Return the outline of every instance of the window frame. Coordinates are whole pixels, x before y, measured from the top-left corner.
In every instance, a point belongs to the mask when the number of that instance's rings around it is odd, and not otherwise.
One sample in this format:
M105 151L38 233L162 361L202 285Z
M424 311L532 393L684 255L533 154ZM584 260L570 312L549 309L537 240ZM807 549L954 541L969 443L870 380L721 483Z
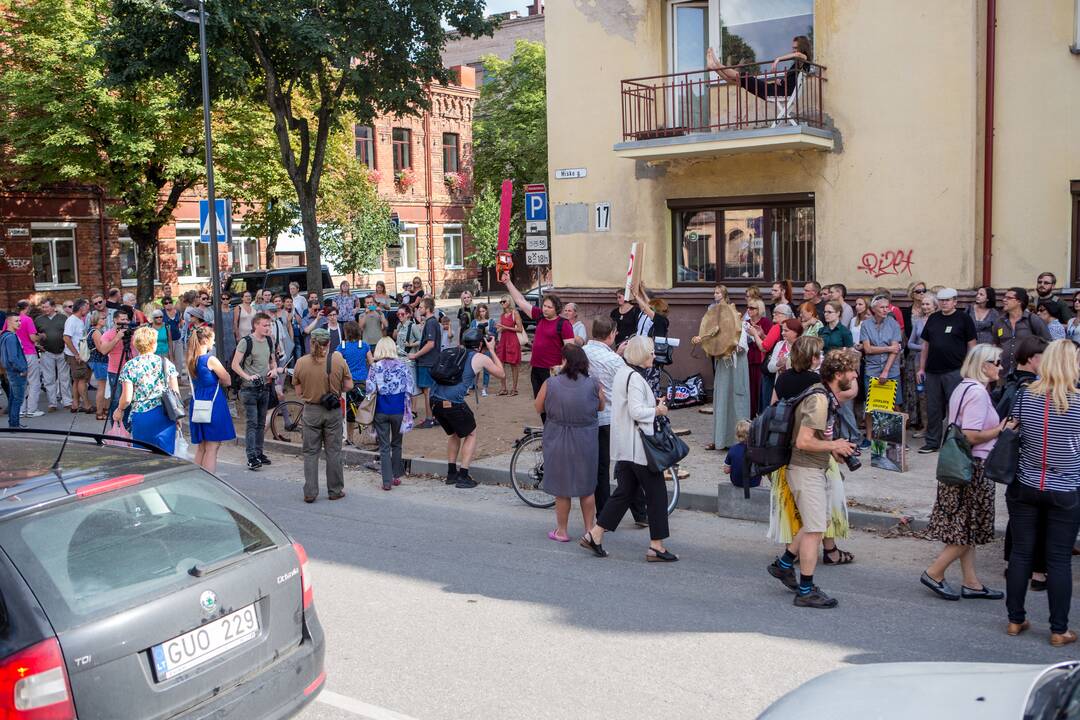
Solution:
M413 169L411 148L412 140L412 130L408 128L398 127L391 128L391 137L393 160L393 169L395 173ZM405 140L399 140L396 136L399 131L405 134Z
M668 199L667 204L671 220L671 236L669 245L672 287L710 287L720 284L736 287L747 287L771 282L772 269L777 260L773 257L771 244L764 241L762 255L763 278L723 278L723 269L725 262L723 222L725 211L762 209L766 211L782 208L813 208L815 213L815 229L811 254L812 275L816 275L816 209L815 194L811 192L765 195ZM711 211L715 213L715 228L713 240L716 260L716 276L715 280L687 281L679 279L679 261L681 244L679 214L694 211ZM765 212L763 220L764 224L763 239L768 238L772 229L771 213ZM801 284L817 278L793 278L792 282Z
M180 261L181 243L191 243L192 251L192 267L197 270L197 255L196 248L199 243L199 234L188 236L179 234L179 229L200 231L199 223L176 223L174 227L177 232L175 239L175 252L177 259L177 276L176 280L178 284L189 284L210 282L210 276L189 276L180 274L181 265ZM207 242L208 253L211 244Z
M399 232L399 241L402 247L400 262L404 263L409 259L407 250L408 246L407 242L407 238L411 231L413 241L413 265L401 264L397 265L395 269L398 271L419 272L418 254L419 242L419 225L410 223L403 223Z
M123 259L125 252L124 246L126 242L131 244L136 270L136 278L130 279L123 278L123 264L121 261L121 287L132 287L137 286L137 268L138 258L133 239L129 236L127 225L120 225L118 228L118 240L121 260ZM160 283L160 252L155 253L154 282L156 284Z
M73 222L31 222L31 270L34 277L34 284L35 290L79 289L81 286L79 281L78 252L76 235L77 223ZM58 281L56 243L58 241L66 242L70 240L72 249L72 267L74 275L74 283L62 283ZM33 263L33 247L37 244L48 244L52 270L52 282L38 283L36 277L37 273ZM70 236L61 236L38 238L33 235L33 230L58 231L70 232Z
M447 223L442 226L444 251L443 262L444 269L461 270L465 269L464 246L464 232L463 225L459 223ZM455 234L457 238L457 245L458 263L447 263L446 246L448 229L453 237Z
M461 171L461 147L460 134L451 132L442 132L443 167L444 173L454 172L457 173ZM453 167L448 167L448 150L452 150L453 156ZM451 145L447 143L447 137L454 139Z
M242 234L242 224L233 222L231 229L231 243L229 246L230 265L233 266L230 272L248 272L257 271L263 269L260 263L259 238L255 236ZM235 268L237 260L236 249L239 248L241 255L241 260L248 260L248 255L245 245L248 243L254 243L254 263L250 270L245 268L241 262L240 269Z
M356 124L354 127L354 149L356 160L370 169L377 170L377 156L375 150L376 137L373 126ZM360 149L363 142L370 162L366 162L362 159ZM364 139L359 134L361 130L366 130L368 134Z

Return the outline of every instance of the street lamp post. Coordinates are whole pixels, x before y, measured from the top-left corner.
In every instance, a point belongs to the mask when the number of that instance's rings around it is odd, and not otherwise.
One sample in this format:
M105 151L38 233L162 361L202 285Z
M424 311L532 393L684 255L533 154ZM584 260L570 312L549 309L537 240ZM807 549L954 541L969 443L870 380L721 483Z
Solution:
M188 22L197 23L199 27L199 42L205 142L205 160L207 179L208 221L210 240L211 300L215 333L215 353L222 361L227 363L229 359L224 358L224 344L223 317L221 309L221 293L218 251L216 208L214 182L213 159L206 34L206 14L203 0L197 0L198 15L195 19L190 12L176 11L175 15ZM194 5L190 0L186 0L186 4ZM227 218L225 222L231 223L231 218Z

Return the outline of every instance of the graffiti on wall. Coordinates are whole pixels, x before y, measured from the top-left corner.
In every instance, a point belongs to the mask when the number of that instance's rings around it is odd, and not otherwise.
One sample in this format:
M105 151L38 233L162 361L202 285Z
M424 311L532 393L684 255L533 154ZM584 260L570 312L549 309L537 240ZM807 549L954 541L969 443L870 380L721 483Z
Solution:
M0 247L0 261L4 262L10 269L17 270L25 270L30 264L30 259L22 258L15 258L7 255L6 248Z
M898 276L905 273L911 276L913 250L891 250L878 253L865 253L856 269L864 272L875 279L885 276Z

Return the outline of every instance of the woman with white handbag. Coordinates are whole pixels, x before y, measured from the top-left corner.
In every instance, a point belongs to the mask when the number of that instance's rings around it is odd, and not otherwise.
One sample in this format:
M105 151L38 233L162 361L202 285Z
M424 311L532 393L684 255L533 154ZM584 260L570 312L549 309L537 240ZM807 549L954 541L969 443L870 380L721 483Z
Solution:
M189 416L190 426L190 443L196 446L194 461L209 472L216 472L217 454L221 443L234 439L236 436L225 393L220 392L223 386L227 388L231 385L231 378L224 366L213 354L215 336L212 326L206 325L193 329L188 341L187 367L192 383L193 392Z

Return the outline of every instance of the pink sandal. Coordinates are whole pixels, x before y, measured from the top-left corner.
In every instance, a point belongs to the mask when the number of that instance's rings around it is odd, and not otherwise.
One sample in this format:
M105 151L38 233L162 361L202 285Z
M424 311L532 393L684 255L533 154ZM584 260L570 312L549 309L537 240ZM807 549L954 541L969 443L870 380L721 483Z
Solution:
M556 530L553 530L548 533L548 538L554 541L563 543L570 542L570 537L562 537L558 536Z

